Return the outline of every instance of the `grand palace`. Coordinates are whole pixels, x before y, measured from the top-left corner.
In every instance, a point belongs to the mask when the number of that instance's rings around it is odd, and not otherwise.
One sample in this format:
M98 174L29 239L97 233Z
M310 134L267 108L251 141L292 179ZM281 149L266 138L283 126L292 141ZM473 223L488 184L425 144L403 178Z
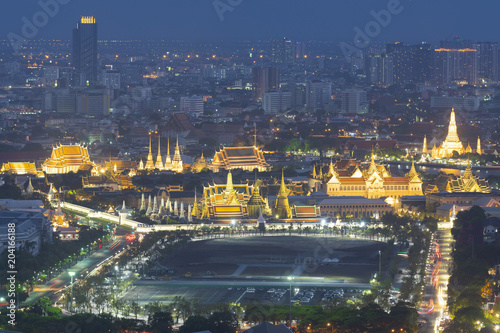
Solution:
M415 195L423 195L422 190L422 181L413 164L410 171L403 177L393 177L384 165L376 165L373 153L369 167L362 168L362 164L355 160L345 160L337 162L336 165L331 161L327 172L323 172L323 167L319 166L319 172L316 172L316 167L314 167L310 186L319 190L324 190L330 196L360 196L372 199L384 197L388 197L396 199L402 196Z

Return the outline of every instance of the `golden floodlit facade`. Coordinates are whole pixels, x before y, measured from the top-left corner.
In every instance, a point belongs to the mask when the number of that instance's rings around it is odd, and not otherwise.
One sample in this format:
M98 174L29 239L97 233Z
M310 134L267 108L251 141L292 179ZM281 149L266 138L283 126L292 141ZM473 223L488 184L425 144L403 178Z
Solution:
M42 166L42 170L47 174L63 174L71 172L77 173L80 170L89 170L97 168L96 164L92 161L90 159L87 147L82 145L59 145L54 147L50 158L46 159Z
M252 171L256 169L260 172L270 171L271 167L266 161L262 150L255 146L249 147L223 147L220 151L216 151L211 165L208 167L215 172L222 170L242 169L243 170Z
M449 158L453 157L453 152L456 151L460 155L466 153L474 153L469 143L465 149L458 135L457 131L457 127L454 109L453 108L450 114L450 119L447 136L438 148L434 145L431 152L431 157L435 159ZM481 142L478 136L477 143L477 147L475 151L478 155L482 153L481 146ZM427 145L427 141L425 136L422 152L427 153L428 152Z
M29 162L9 162L7 163L3 163L2 167L0 171L3 173L10 173L19 175L30 174L37 175L38 173L36 168L35 163Z
M323 178L327 179L326 184L326 191L329 196L362 196L366 198L374 199L384 197L388 197L396 199L402 196L419 195L423 195L422 190L422 181L419 175L416 171L413 163L410 171L403 177L392 177L388 170L382 165L376 165L373 154L368 169L363 170L356 164L349 170L336 170L331 162L328 175ZM338 171L342 173L341 177Z

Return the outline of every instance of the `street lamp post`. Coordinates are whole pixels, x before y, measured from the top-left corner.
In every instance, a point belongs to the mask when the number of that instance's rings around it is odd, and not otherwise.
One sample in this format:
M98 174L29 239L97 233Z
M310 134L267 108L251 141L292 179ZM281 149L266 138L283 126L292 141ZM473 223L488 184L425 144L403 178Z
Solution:
M70 300L70 311L72 314L73 306L73 278L75 274L75 272L71 272L73 271L69 272L69 274L71 278L71 292L70 297L71 295Z
M381 276L381 250L378 251L379 255L379 281L382 281Z
M292 282L294 278L295 277L289 276L286 278L289 280L290 286L290 294L289 309L289 313L290 329L292 326Z

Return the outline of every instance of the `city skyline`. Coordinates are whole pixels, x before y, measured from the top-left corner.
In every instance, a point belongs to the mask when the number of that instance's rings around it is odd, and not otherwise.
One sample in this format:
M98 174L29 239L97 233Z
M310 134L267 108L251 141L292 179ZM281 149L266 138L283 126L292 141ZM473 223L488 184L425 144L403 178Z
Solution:
M136 39L201 41L230 40L264 40L278 36L284 36L296 40L352 41L356 34L356 26L365 31L366 25L377 21L376 16L390 7L394 10L390 17L378 16L379 29L374 28L370 41L387 41L404 40L411 43L425 40L432 42L449 39L456 35L475 41L487 40L498 41L495 33L494 18L495 9L500 9L500 4L491 4L487 12L481 6L473 7L464 2L454 2L452 8L449 2L437 3L426 0L417 2L391 0L381 2L359 1L355 4L345 1L333 4L323 0L312 4L297 0L268 3L259 0L254 2L217 0L212 2L183 1L155 2L148 6L141 6L130 0L118 2L113 0L102 3L92 0L83 3L71 1L45 0L36 3L9 3L9 15L0 22L0 39L9 39L10 32L23 37L22 29L26 21L33 23L36 16L40 23L31 39L44 38L70 40L71 36L69 29L80 16L95 16L100 22L100 39ZM36 15L45 8L48 15ZM255 25L256 18L260 24Z

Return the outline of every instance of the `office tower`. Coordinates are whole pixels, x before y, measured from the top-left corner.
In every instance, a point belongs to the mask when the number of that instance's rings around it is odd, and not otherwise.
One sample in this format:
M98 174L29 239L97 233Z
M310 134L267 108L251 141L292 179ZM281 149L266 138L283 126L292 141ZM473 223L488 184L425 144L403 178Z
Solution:
M477 82L477 51L471 48L457 49L440 48L434 50L434 58L433 63L435 84L439 85L458 84L466 84L475 85Z
M368 111L367 92L363 90L357 89L350 89L342 92L341 95L341 111L345 113L367 113Z
M297 48L296 43L290 40L286 38L280 39L271 39L271 61L275 64L289 64L294 62L297 56Z
M181 97L181 111L182 111L190 115L196 116L197 117L202 116L204 112L204 104L203 97L199 96L194 96L190 97Z
M82 17L73 31L73 48L72 61L76 76L74 80L75 85L86 86L94 85L97 80L98 55L97 50L97 24L95 18L90 16L91 17Z
M393 63L392 56L385 54L373 54L369 56L368 62L369 70L368 76L371 84L387 86L392 85L394 81L393 68Z
M305 44L306 43L297 41L295 44L296 52L296 59L301 59L305 58L306 54Z
M433 49L430 43L421 42L422 43L411 46L413 50L413 54L412 73L411 77L412 79L412 83L423 83L431 81L432 77L432 65Z
M332 86L331 82L314 81L306 83L306 107L311 109L314 111L325 108L325 105L329 103L331 99L332 95Z
M256 67L252 69L252 81L253 99L256 101L262 101L263 96L265 92L271 91L275 91L279 90L280 84L280 70L275 67Z
M478 83L483 84L498 80L498 43L494 42L477 42L472 45L472 48L476 50L477 62L477 77Z
M264 93L263 98L263 108L266 114L274 114L288 110L291 106L292 100L292 92L274 91L276 92L268 92Z
M429 80L431 76L432 52L430 44L424 43L413 45L406 45L401 42L386 45L386 53L392 57L393 67L394 84L403 85L413 83L425 82Z

